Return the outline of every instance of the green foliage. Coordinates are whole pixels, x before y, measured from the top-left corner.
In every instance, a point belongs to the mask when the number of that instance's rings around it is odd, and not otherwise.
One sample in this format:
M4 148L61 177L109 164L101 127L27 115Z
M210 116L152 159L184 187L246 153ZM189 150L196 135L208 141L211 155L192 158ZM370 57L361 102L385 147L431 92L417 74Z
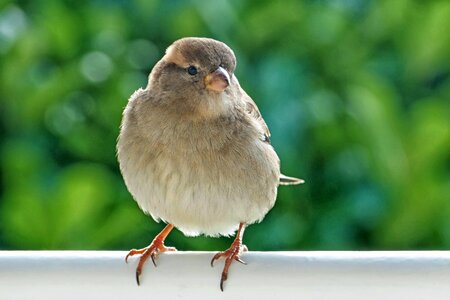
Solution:
M170 43L183 36L207 36L224 41L235 50L238 60L237 74L242 85L258 104L272 132L272 141L281 158L283 172L307 180L302 187L280 187L277 204L261 224L249 227L243 240L253 250L332 249L444 249L450 247L450 34L450 1L306 1L161 1L129 1L109 0L87 1L0 1L0 249L126 249L147 245L162 226L143 215L127 191L119 172L115 156L115 144L123 108L133 91L146 85L148 73ZM228 239L186 238L174 231L167 243L184 250L217 250L227 247Z

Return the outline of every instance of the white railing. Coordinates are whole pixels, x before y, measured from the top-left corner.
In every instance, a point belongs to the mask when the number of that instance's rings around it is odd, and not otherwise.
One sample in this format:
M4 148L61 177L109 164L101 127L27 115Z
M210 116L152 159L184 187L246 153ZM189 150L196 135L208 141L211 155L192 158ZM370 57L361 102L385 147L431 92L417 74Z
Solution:
M230 269L229 278L225 284L225 292L219 290L219 281L224 261L218 261L212 269L209 263L213 253L191 252L163 253L158 259L158 268L154 267L151 261L146 263L141 279L141 286L136 285L134 274L137 258L132 257L127 265L123 260L127 252L111 251L0 251L0 300L29 299L133 299L273 299L277 300L292 299L308 300L313 299L355 299L359 300L372 299L382 300L421 299L427 300L450 299L450 251L394 252L247 252L242 257L249 265L234 263Z

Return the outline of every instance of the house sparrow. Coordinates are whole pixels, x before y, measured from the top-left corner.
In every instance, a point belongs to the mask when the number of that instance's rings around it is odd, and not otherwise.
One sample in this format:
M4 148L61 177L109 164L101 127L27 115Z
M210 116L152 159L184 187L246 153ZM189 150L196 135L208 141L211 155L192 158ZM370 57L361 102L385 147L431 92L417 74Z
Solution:
M136 91L130 98L124 112L117 147L118 160L126 186L144 212L151 215L155 221L161 220L168 224L146 248L130 251L126 257L141 254L136 271L137 284L144 264L150 256L154 264L158 253L177 250L164 245L164 239L175 226L187 236L205 235L210 236L228 236L239 230L229 250L217 253L212 259L211 266L218 258L225 257L225 263L220 283L221 291L231 263L235 260L244 263L239 257L246 248L242 243L245 226L262 220L266 214L274 206L278 185L303 183L303 180L282 175L278 157L270 143L270 132L255 103L241 87L235 75L236 59L232 50L224 43L208 38L184 38L174 42L150 73L147 87Z

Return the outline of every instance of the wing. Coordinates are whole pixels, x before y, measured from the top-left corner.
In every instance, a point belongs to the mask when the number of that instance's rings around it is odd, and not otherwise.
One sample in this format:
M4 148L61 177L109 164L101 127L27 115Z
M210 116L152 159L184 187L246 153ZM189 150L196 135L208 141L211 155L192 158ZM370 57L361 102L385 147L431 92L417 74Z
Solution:
M263 141L270 144L270 132L267 125L264 120L255 102L251 98L245 91L241 89L242 91L242 98L245 104L246 111L250 114L250 116L256 120L261 126L263 130ZM304 180L280 174L280 185L295 185L304 183Z
M252 99L243 89L239 87L239 93L245 105L245 110L254 120L258 122L263 130L262 134L263 136L263 141L270 144L270 133L269 129L262 116L256 104ZM280 174L279 185L295 185L304 183L304 180L302 179L287 176L283 174Z
M243 90L242 91L242 98L245 104L245 108L249 115L255 119L261 126L263 130L263 141L264 141L270 144L270 133L269 129L262 116L256 104L248 94Z

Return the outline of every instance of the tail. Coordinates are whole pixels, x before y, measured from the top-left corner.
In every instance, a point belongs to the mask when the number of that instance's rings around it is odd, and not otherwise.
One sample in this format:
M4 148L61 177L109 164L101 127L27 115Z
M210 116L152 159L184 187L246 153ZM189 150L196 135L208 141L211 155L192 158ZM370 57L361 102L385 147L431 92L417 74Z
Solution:
M305 182L303 181L305 180L292 177L284 176L286 175L281 174L280 177L280 185L293 185L302 184Z

